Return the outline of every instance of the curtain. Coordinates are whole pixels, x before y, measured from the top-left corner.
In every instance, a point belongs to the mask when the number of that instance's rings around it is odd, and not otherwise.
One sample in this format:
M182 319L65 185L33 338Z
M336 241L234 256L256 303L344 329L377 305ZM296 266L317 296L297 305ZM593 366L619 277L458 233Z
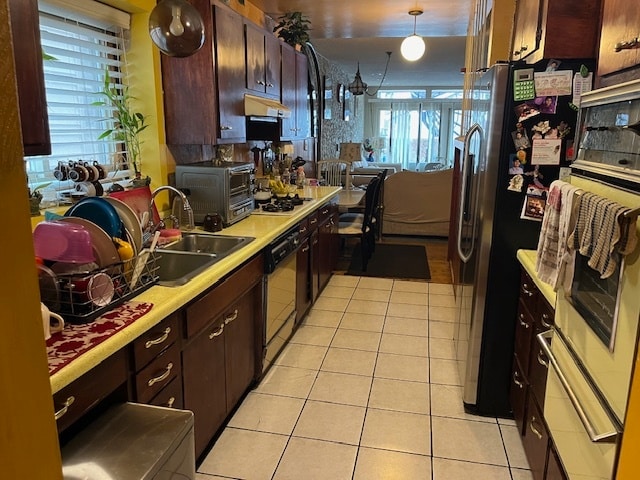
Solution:
M391 132L390 155L394 163L401 163L403 168L407 168L409 163L415 156L412 152L412 143L411 139L412 135L411 129L412 123L411 119L412 115L412 107L415 108L415 104L411 104L404 102L393 102L391 108Z

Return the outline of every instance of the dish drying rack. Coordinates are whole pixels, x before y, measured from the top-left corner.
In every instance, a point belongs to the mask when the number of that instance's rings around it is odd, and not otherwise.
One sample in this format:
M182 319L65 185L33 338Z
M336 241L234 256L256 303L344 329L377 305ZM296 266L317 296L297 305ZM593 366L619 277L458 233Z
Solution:
M58 308L53 308L49 306L51 310L63 316L66 322L77 324L89 323L118 306L140 294L155 284L159 278L157 274L159 267L156 262L160 254L156 251L145 250L139 253L136 257L104 267L80 273L56 274L59 295ZM111 301L104 305L96 305L93 301L81 298L74 282L101 273L105 273L110 277L114 287L114 292ZM136 273L140 274L135 280Z

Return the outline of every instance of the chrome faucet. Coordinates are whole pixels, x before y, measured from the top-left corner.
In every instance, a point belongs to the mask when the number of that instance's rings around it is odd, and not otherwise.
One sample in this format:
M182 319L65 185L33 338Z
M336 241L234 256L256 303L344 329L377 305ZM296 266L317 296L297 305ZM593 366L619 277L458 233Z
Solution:
M151 195L151 199L149 207L149 223L147 229L153 232L158 229L164 227L164 220L171 219L174 224L174 228L181 229L180 221L181 215L175 215L175 202L180 200L182 204L182 209L187 215L188 223L185 227L185 229L190 230L194 229L195 225L192 207L189 202L186 195L178 189L172 186L167 185L165 186L161 186L154 190ZM172 214L162 220L156 225L153 224L153 207L155 198L159 192L163 191L168 190L175 193L172 204Z

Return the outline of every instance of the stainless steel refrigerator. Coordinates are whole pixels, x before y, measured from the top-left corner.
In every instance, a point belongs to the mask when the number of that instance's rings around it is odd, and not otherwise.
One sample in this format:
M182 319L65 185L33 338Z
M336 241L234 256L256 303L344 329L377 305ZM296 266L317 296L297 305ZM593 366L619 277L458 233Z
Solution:
M546 187L559 176L560 168L569 165L567 149L571 147L577 114L571 94L552 97L553 109L545 110L542 104L546 98L535 98L524 102L522 88L529 86L533 77L531 69L537 72L549 70L552 60L544 60L532 65L517 63L496 64L478 79L471 126L465 136L460 160L459 199L457 215L457 253L460 260L452 262L456 297L456 317L454 327L454 341L465 409L469 412L489 416L510 417L509 392L520 270L516 255L518 249L536 249L541 222L521 218L528 188L535 180ZM565 130L561 143L560 162L556 165L533 166L530 161L534 134L540 122L554 128L562 122ZM593 60L561 61L558 70L571 70L571 75L593 69ZM519 149L529 156L521 166L523 183L520 191L513 184L512 168ZM528 138L524 146L515 134L522 130Z

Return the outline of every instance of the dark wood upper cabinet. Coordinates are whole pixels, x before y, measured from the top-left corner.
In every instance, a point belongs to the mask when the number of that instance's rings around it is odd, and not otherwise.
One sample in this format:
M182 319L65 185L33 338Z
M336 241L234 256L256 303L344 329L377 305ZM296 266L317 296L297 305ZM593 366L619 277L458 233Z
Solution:
M51 153L51 145L46 100L42 53L40 38L38 5L36 0L9 0L8 4L12 32L17 84L24 151L25 156L38 155L47 155Z
M599 36L601 0L568 0L560 2L549 0L517 0L513 39L512 60L525 60L530 64L546 58L566 59L575 58L595 58Z
M281 47L282 71L281 93L282 103L292 110L291 117L282 119L282 128L281 135L282 139L298 139L310 137L310 110L307 102L308 92L308 66L307 57L303 54L294 50L291 46L282 43Z
M624 71L633 67L638 67L632 74L619 79L623 81L640 78L640 7L637 3L619 0L603 0L603 11L597 75L603 76Z
M245 23L246 61L246 87L254 92L276 98L280 98L280 42L278 38L254 25L249 23Z
M216 90L216 81L214 73L213 38L213 21L212 8L208 0L191 0L192 4L202 16L205 27L205 37L204 46L193 55L182 58L161 55L164 97L166 138L167 144L211 145L216 143L218 124Z

